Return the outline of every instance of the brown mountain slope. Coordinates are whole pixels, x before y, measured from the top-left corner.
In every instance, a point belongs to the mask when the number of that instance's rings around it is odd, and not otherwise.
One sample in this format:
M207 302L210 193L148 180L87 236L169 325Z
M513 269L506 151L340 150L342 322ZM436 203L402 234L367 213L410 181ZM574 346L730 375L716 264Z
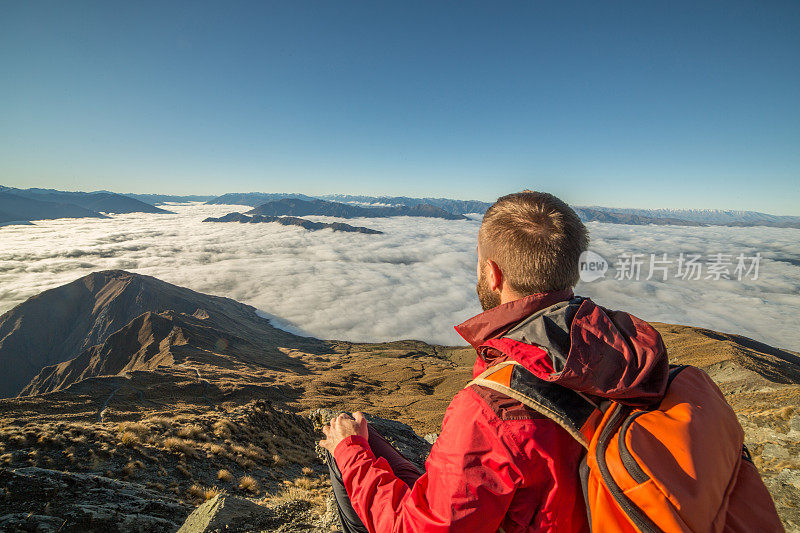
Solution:
M298 342L303 345L312 342L271 327L268 321L257 316L253 308L230 299L202 294L146 276L120 271L104 271L91 274L66 285L46 291L31 298L0 316L0 366L6 370L0 378L0 397L15 396L46 366L53 365L72 359L91 347L103 343L112 334L145 312L158 313L169 310L190 315L197 312L211 315L218 326L245 338L263 337L275 344Z
M108 337L104 343L90 347L77 357L53 366L46 367L21 391L20 396L27 396L60 390L80 380L95 376L114 375L136 370L150 370L162 365L171 365L175 363L174 357L168 348L174 344L185 344L186 340L181 329L173 325L173 320L147 311Z
M726 368L738 367L745 371L757 374L767 381L784 384L800 383L800 354L787 350L779 349L740 335L724 333L702 328L658 323L652 323L659 331L664 339L669 339L671 362L682 364L684 359L690 364L702 367L712 374L716 381L736 381L735 376L725 372Z
M61 390L83 379L100 376L124 375L133 371L153 370L161 366L183 366L191 368L212 367L218 373L224 369L241 368L253 373L257 370L272 369L302 375L306 373L301 362L286 355L281 349L301 347L312 354L328 344L312 339L280 334L269 325L267 320L255 317L261 324L261 329L253 332L239 326L234 329L225 326L216 314L210 315L203 311L194 315L166 311L161 313L146 312L113 333L102 343L84 350L78 357L43 369L21 391L20 396L28 396Z

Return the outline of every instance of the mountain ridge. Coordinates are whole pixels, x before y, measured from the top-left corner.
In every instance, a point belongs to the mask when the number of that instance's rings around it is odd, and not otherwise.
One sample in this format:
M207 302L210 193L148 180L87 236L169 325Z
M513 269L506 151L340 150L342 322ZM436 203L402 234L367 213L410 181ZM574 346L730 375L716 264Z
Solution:
M44 201L15 195L6 191L0 191L0 223L29 222L33 220L40 220L58 218L109 218L100 213L73 204Z
M25 222L63 218L107 218L104 213L115 213L119 214L140 212L147 213L167 214L171 212L128 196L106 191L86 192L73 192L34 188L22 189L0 186L0 223Z
M0 397L18 394L43 367L58 364L73 358L92 346L101 344L112 334L143 313L169 311L192 315L202 308L207 313L213 313L222 328L246 328L252 332L266 324L275 338L296 337L289 333L273 328L268 321L256 315L254 308L227 298L207 295L172 285L152 277L116 270L91 273L68 284L45 291L18 305L0 316L0 364L9 369L4 379L0 381ZM49 324L49 330L43 334L40 330L40 324ZM22 353L27 355L20 359Z
M277 216L255 215L250 216L237 212L233 212L220 217L209 217L203 220L203 222L211 222L226 223L230 222L249 223L276 223L288 226L298 226L308 230L315 231L325 229L330 229L335 231L370 234L383 234L383 232L361 226L354 226L338 222L329 223L321 222L316 222L301 218L292 216Z
M754 211L715 209L653 209L574 205L573 207L584 222L594 221L621 224L646 225L646 224L692 226L717 225L747 227L758 226L800 228L800 216L776 215ZM329 194L314 196L297 193L252 193L228 193L207 202L209 204L236 204L256 207L266 202L284 199L301 199L307 201L318 199L363 207L370 209L403 206L411 207L423 204L431 205L455 215L463 215L469 213L483 214L492 203L475 200L461 200L433 197L378 196L339 194Z
M284 198L267 202L244 213L250 215L283 216L283 215L294 216L323 215L344 218L380 218L394 216L412 216L436 218L451 220L466 220L465 216L452 214L440 208L427 204L420 204L415 206L383 207L369 208L318 199L306 200L295 198Z

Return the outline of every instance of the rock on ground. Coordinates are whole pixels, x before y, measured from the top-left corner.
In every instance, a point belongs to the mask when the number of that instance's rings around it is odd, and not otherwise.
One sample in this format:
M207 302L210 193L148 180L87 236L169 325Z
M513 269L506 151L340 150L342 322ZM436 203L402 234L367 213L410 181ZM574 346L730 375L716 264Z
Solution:
M178 501L134 483L120 481L97 475L80 473L71 473L35 467L16 468L0 468L0 485L5 489L0 496L0 531L72 532L151 532L155 533L175 531L188 510L187 506Z
M382 418L365 413L366 420L371 425L405 457L424 472L424 463L431 449L432 443L416 434L412 428L406 424L392 420ZM309 415L315 427L319 428L341 412L325 408L313 410Z
M178 531L178 533L208 533L216 531L224 531L267 528L274 524L276 518L274 513L269 509L244 498L225 495L217 495L197 508L192 512Z

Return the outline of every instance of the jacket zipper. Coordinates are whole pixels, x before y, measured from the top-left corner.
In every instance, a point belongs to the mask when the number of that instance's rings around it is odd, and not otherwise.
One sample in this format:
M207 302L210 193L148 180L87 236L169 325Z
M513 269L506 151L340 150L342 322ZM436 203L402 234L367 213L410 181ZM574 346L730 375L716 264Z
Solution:
M628 416L621 428L619 433L618 446L621 459L624 467L631 477L638 483L643 483L651 479L643 470L631 453L626 442L626 436L630 427L638 417L650 411L639 411Z

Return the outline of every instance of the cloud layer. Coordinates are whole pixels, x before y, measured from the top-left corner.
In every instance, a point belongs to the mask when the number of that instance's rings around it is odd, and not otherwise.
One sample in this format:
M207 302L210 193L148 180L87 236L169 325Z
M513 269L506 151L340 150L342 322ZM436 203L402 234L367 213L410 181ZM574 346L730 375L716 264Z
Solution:
M480 220L452 221L419 218L355 219L346 222L381 230L384 236L316 231L274 224L202 224L203 218L250 209L244 206L168 205L175 215L127 214L104 220L92 219L41 221L32 226L0 227L0 313L43 290L67 283L94 270L123 269L149 275L203 292L230 297L250 304L279 319L277 325L322 338L373 341L411 338L446 344L464 344L451 327L480 311L475 291L475 243ZM588 223L592 239L591 248L613 263L605 279L579 285L575 291L608 307L627 310L644 319L693 325L741 334L781 347L800 350L800 236L800 230L772 228L637 226ZM643 280L614 280L613 262L623 253L666 253L673 260L681 253L762 255L758 280ZM328 217L307 217L319 221L333 221Z

